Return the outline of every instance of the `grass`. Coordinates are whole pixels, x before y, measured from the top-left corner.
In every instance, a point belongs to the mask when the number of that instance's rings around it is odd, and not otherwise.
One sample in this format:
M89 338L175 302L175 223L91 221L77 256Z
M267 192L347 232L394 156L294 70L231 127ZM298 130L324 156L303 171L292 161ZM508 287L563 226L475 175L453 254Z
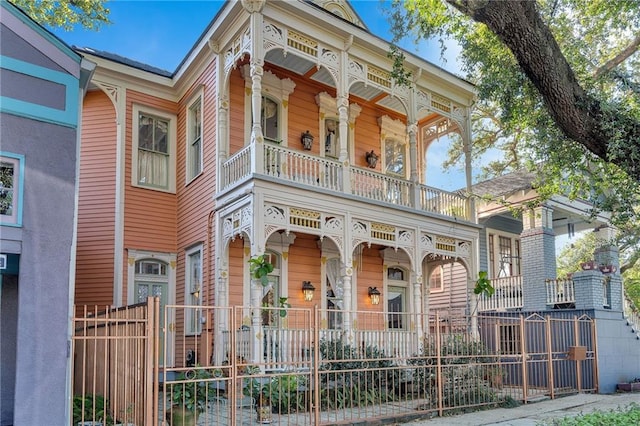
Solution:
M602 411L595 411L588 414L584 414L574 417L567 417L549 420L539 424L549 426L627 426L640 425L640 405L633 403L625 408L619 408L616 410L611 410L606 412Z

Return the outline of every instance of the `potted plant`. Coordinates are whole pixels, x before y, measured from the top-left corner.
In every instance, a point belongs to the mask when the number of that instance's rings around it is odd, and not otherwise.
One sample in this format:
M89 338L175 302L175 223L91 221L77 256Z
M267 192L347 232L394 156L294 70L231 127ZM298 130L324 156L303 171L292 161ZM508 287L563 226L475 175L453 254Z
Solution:
M634 378L628 382L618 383L617 386L617 391L620 392L636 392L640 391L640 378Z
M212 387L212 382L210 379L214 377L209 370L203 369L196 365L194 369L179 374L176 379L176 383L170 384L171 407L169 412L167 412L167 418L172 426L184 426L197 424L199 414L205 411L207 407L208 398L214 395L215 391Z
M582 270L595 270L597 266L596 265L594 261L589 261L581 263L581 266Z

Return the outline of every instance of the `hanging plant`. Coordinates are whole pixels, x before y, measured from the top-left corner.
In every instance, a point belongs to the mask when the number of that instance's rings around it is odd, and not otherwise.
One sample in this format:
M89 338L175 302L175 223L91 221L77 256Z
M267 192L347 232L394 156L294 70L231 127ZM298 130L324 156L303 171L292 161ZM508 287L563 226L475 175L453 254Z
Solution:
M283 318L287 316L287 309L292 307L290 303L288 303L288 298L286 297L280 297L279 300L279 308L280 306L279 315L282 319Z
M491 281L488 277L487 271L480 271L478 275L480 277L476 280L476 284L474 288L474 293L477 295L483 294L487 297L491 297L495 291L494 287L491 285Z
M268 256L264 254L250 258L249 261L251 278L260 280L261 284L266 287L269 284L268 275L273 271L274 267L268 260Z

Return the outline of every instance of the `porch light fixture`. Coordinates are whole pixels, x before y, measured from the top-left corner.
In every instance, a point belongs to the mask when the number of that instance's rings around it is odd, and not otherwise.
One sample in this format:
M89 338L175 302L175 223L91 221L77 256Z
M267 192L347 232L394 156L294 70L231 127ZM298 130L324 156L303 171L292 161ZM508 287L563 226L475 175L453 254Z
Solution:
M371 302L372 305L379 305L381 293L380 292L376 287L369 287L368 292Z
M302 134L301 138L301 142L303 146L304 150L311 150L312 148L314 137L308 130Z
M376 168L377 163L379 159L379 157L373 150L369 152L366 152L365 157L367 164L369 168Z
M303 295L305 301L312 301L315 289L315 288L311 283L310 281L303 281L302 288Z

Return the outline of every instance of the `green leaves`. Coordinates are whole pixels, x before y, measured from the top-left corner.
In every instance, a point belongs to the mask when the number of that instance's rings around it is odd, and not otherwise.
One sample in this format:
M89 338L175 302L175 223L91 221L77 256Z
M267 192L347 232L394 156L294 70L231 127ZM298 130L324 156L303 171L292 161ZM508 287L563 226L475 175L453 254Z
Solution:
M250 258L249 261L251 278L260 280L260 281L263 286L267 286L269 284L268 275L273 271L274 267L268 260L268 257L264 254Z
M106 0L9 0L14 4L20 8L35 21L44 26L59 27L69 31L73 29L74 25L79 24L87 29L94 30L98 30L102 25L111 23L108 17L110 11L105 6Z
M474 294L478 295L483 294L488 297L490 297L494 294L495 290L491 284L491 280L488 279L488 275L487 271L479 271L479 277L476 281L476 284L474 288Z

